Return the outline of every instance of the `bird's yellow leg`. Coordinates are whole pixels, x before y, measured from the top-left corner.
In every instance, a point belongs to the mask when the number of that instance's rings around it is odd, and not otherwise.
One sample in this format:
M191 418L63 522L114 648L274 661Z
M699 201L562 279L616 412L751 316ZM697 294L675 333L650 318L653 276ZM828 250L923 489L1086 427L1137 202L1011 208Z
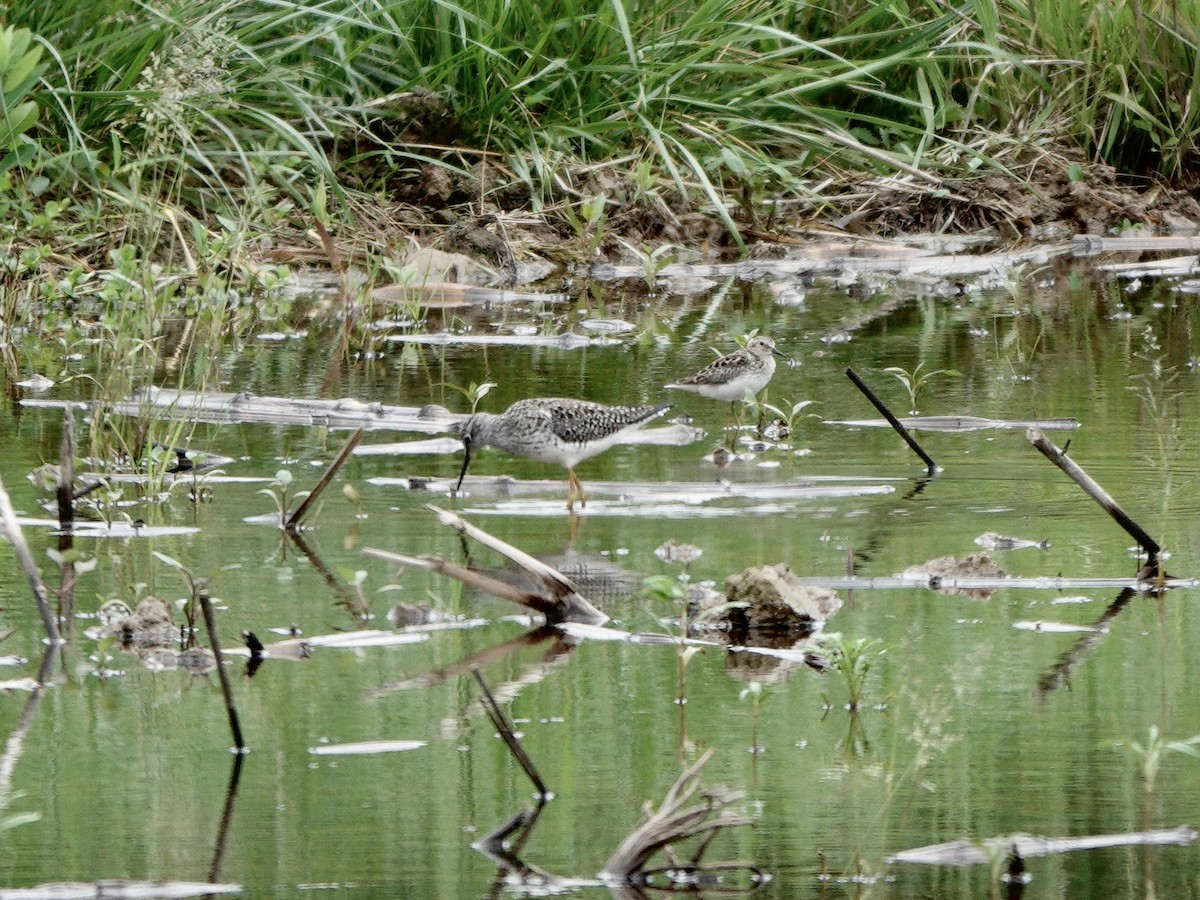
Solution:
M586 506L587 497L586 492L573 470L568 470L568 482L569 486L567 506L568 510L572 510L575 499L579 499L581 506Z

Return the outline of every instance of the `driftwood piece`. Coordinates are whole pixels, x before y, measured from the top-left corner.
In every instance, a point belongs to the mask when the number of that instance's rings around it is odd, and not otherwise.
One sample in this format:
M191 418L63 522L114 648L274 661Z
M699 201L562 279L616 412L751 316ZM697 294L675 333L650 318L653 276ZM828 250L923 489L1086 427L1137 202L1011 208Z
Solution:
M1142 845L1188 845L1197 839L1197 832L1189 826L1184 825L1171 829L1067 838L1049 838L1022 834L992 838L980 843L960 840L903 851L887 859L888 863L901 862L958 866L990 864L996 855L1014 852L1023 859L1058 854L1071 851Z
M1001 420L965 415L941 415L937 416L918 416L898 417L898 421L907 429L951 433L958 433L989 429L1026 429L1034 427L1047 431L1074 430L1080 428L1080 422L1073 418L1056 418L1032 420ZM824 420L822 424L856 427L883 427L892 425L888 420Z
M486 592L533 610L547 617L548 621L558 613L558 604L543 596L522 591L502 581L435 556L412 557L375 548L363 548L364 555L392 563L420 568L456 579L470 587Z
M1146 552L1148 573L1152 577L1161 575L1159 568L1160 545L1131 518L1111 496L1062 450L1049 441L1039 429L1031 428L1027 430L1027 438L1040 452L1054 463L1107 512Z
M603 624L609 617L586 600L566 576L513 546L491 535L453 513L432 505L426 505L441 523L453 528L463 535L474 539L505 556L545 588L550 596L523 591L494 578L435 557L409 557L371 548L363 550L366 555L403 564L418 566L453 577L469 585L535 610L545 616L548 624L569 621Z
M627 836L614 851L601 874L602 880L619 883L642 883L650 872L649 863L660 851L669 853L672 845L694 838L701 839L687 868L702 870L700 860L713 836L723 828L751 824L751 820L731 808L744 797L743 792L705 791L697 802L688 805L700 788L700 772L714 754L711 748L679 776L656 810L646 804L644 821Z
M867 386L852 368L847 368L845 374L860 390L884 417L893 428L924 463L928 474L934 476L940 469L931 457L926 453L909 433L905 427L874 392Z

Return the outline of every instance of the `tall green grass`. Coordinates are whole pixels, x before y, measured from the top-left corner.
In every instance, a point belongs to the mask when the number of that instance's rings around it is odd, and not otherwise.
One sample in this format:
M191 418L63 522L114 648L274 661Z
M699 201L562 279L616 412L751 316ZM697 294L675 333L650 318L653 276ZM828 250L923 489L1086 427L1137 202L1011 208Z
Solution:
M37 87L24 83L5 107L8 146L24 145L14 162L26 177L39 176L84 201L122 210L137 241L185 255L195 221L209 227L220 215L261 231L309 213L315 184L329 184L336 202L345 187L386 184L358 176L429 163L464 167L481 158L493 162L493 182L516 181L533 208L560 196L565 174L585 165L614 165L717 212L735 232L732 197L817 193L829 178L893 171L960 178L987 161L988 140L1062 142L1128 172L1190 180L1195 178L1199 0L969 0L952 7L938 0L865 0L804 4L767 0L510 0L157 1L12 0L6 7L9 28L28 29L40 54ZM445 105L447 124L433 136L415 120L408 97L430 91Z

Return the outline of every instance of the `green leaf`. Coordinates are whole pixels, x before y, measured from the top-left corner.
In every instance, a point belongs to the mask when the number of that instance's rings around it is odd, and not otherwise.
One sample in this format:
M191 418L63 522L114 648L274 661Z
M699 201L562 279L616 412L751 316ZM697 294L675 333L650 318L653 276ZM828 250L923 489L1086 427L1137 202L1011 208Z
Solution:
M152 551L152 555L168 566L181 570L186 571L186 567L179 561L159 551Z

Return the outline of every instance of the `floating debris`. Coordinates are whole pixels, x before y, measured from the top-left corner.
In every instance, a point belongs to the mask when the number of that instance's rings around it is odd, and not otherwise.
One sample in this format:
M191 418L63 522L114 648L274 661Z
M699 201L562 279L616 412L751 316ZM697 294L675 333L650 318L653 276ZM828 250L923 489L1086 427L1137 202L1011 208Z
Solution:
M950 433L959 432L967 432L989 429L1023 429L1034 427L1047 431L1074 430L1080 428L1080 422L1073 418L1057 418L1041 420L998 420L972 416L920 416L898 417L898 421L907 429ZM889 427L890 423L884 419L871 419L869 420L823 420L823 424L853 427Z
M708 620L735 633L758 632L785 632L796 636L807 637L821 628L824 623L842 607L842 599L834 592L826 588L801 584L788 565L782 564L748 568L725 579L725 596L719 601L725 608Z
M43 392L54 386L55 382L51 379L39 373L28 379L16 382L17 386L33 392Z
M926 846L900 852L886 860L890 863L900 862L937 865L960 866L990 864L997 858L1012 852L1025 859L1079 850L1105 849L1115 847L1145 845L1186 845L1195 841L1199 835L1190 826L1185 825L1172 829L1066 838L1047 838L1021 834L991 838L979 843L962 840Z
M1039 541L1029 540L1012 537L993 532L985 532L974 539L974 543L987 551L1004 551L1031 548L1046 550L1051 546L1048 539Z
M1103 630L1092 626L1088 626L1041 620L1024 620L1013 623L1012 627L1021 630L1048 633L1082 633L1097 632Z
M943 556L906 568L898 577L910 582L923 582L930 588L945 594L957 594L979 600L988 599L995 591L997 587L966 587L954 583L963 578L996 580L1005 578L1007 573L984 553L974 553L958 559L951 555Z
M325 756L356 755L370 755L413 750L425 747L428 742L421 740L378 740L352 743L320 745L308 748L308 752L313 755Z
M690 544L678 543L673 539L669 539L653 550L655 556L663 562L669 564L687 566L701 557L703 552L700 548Z
M175 900L179 898L202 897L208 895L241 893L242 885L211 882L157 882L129 881L113 879L89 883L65 882L53 883L27 888L0 888L0 900L98 900Z

